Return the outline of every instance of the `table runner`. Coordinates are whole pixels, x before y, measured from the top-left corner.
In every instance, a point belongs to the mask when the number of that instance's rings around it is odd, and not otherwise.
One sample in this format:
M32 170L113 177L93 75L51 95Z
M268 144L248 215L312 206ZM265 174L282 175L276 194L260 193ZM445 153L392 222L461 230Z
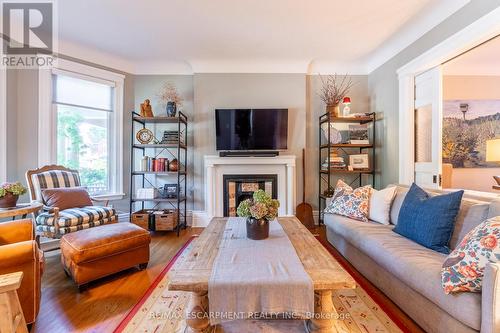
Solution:
M275 315L284 313L299 317L306 317L312 315L314 308L314 294L313 283L303 267L292 244L282 227L276 219L270 222L269 238L257 241L246 238L246 219L233 217L228 219L208 284L208 293L210 313L210 321L212 325L231 320L247 318L252 315L263 313Z

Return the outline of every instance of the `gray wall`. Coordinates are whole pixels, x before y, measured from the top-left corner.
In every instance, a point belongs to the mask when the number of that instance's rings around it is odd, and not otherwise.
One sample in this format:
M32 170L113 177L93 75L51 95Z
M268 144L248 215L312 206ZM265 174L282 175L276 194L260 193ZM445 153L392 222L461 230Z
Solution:
M325 108L317 93L320 86L319 77L300 74L206 74L184 75L130 75L125 73L124 108L124 190L127 195L123 200L113 203L121 211L128 211L131 143L131 135L132 127L130 113L139 109L139 104L147 98L151 100L153 111L156 115L164 113L156 95L164 83L168 81L174 83L185 100L181 110L187 114L189 119L188 134L188 173L188 209L204 210L204 170L203 159L204 155L216 154L214 112L214 108L245 107L264 107L276 108L281 107L289 109L289 131L288 150L282 153L297 155L297 201L302 201L302 149L306 147L306 201L317 207L318 171L318 117L325 112ZM9 155L8 176L10 180L18 179L24 181L24 173L28 169L37 167L38 109L38 71L20 70L10 70L8 74L8 100L9 110L17 110L8 114L9 132ZM353 112L365 112L369 109L367 76L354 76L355 85L350 94L352 101L351 108ZM156 135L160 137L162 129L158 128ZM97 66L75 59L71 59L87 64Z
M193 90L193 75L134 75L134 104L136 110L140 110L140 105L146 99L150 99L153 111L156 116L166 114L165 108L160 102L157 95L165 82L169 82L173 83L184 100L182 106L178 109L188 116L188 127L187 138L188 150L187 161L188 165L187 192L188 198L193 198L193 177L190 176L194 173L193 159L194 151L193 147L194 143L193 134L194 97ZM172 126L162 124L154 127L155 135L160 140L164 130ZM136 168L139 167L138 163L142 154L140 151L136 151L135 158ZM188 211L192 209L192 200L190 199L187 206ZM130 152L130 146L126 146L125 149L128 155ZM131 128L125 133L129 136ZM140 181L140 177L136 177L136 182ZM136 126L134 133L139 129ZM168 180L168 178L162 178L162 180Z
M214 108L244 108L248 107L261 108L289 108L288 139L288 150L281 154L292 154L300 157L306 141L306 76L302 74L194 74L194 144L195 148L194 165L194 206L196 210L204 210L204 165L203 156L216 154L215 143L215 117ZM299 158L297 164L297 197L301 198L302 188L302 167Z
M306 131L307 135L306 140L306 202L310 203L316 209L318 205L318 195L319 179L318 175L319 163L318 154L319 126L318 122L321 115L325 113L325 106L318 94L321 87L321 78L317 75L307 75L307 106ZM357 76L351 76L354 84L348 95L351 99L351 113L359 113L370 112L370 106L368 94L368 76L359 75ZM340 177L349 182L354 180L355 176L344 175ZM338 124L334 126L338 129L347 129L349 124ZM340 178L331 177L332 183L335 186L335 181ZM353 154L360 151L351 149L347 151ZM322 158L326 158L328 150L324 150ZM302 194L298 192L300 200L302 200ZM371 182L370 178L362 178L365 179ZM344 108L341 104L340 111ZM380 177L376 175L376 181ZM326 189L326 186L321 189Z
M500 6L500 0L473 0L461 9L409 46L371 73L368 79L369 93L371 101L371 111L379 113L381 130L379 130L381 141L385 144L380 156L381 160L379 164L381 172L381 180L380 185L384 186L388 184L398 182L398 102L398 86L397 69L465 27L492 10Z

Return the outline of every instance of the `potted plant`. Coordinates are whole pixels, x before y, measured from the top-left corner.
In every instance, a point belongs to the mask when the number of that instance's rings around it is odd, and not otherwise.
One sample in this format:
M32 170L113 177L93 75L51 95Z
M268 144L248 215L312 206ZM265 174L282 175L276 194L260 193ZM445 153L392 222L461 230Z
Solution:
M7 182L0 185L0 208L10 208L16 206L19 195L26 193L26 188L19 182L13 183L9 183Z
M176 86L170 82L166 82L163 87L158 94L158 97L163 104L166 108L167 116L171 117L175 117L178 107L182 106L183 99L178 92Z
M335 117L339 117L339 104L348 93L350 89L353 85L352 79L346 75L340 77L335 74L333 75L329 75L325 77L319 75L322 82L322 86L319 95L321 99L326 105L326 110L331 116Z
M255 240L261 240L267 238L269 235L269 221L276 218L280 204L278 200L271 198L264 190L258 190L253 193L253 198L244 200L240 203L237 209L238 216L247 218L246 219L247 238Z

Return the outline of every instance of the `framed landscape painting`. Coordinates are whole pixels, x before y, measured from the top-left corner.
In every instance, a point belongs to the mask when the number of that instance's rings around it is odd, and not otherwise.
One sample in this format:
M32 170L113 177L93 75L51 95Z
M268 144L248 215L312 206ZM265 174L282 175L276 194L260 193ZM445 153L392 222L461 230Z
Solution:
M496 138L500 138L500 99L495 99L491 100L445 100L443 106L443 162L452 164L454 168L473 168L498 167L497 163L486 162L486 140Z

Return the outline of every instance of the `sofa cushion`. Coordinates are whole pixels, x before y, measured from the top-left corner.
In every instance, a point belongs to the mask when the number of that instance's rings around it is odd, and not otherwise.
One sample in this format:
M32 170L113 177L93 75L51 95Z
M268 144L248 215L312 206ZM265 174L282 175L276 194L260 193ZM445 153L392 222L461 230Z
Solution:
M446 293L459 292L463 291L478 292L482 291L482 282L486 266L491 262L496 263L500 261L500 215L487 220L477 226L466 235L459 245L447 258L442 267L442 284Z
M58 225L62 227L77 226L82 224L86 224L111 217L117 214L114 209L109 207L95 206L87 206L87 207L68 209L60 211L58 217L57 221ZM37 216L36 221L37 225L45 225L54 226L54 214L46 212L41 214Z
M398 221L399 213L403 202L409 189L407 187L397 186L396 187L396 192L391 208L390 216L390 220L391 224L397 225Z
M462 199L460 209L456 219L454 230L450 242L450 249L455 249L468 232L487 219L490 204L479 201L468 199Z
M70 187L68 188L60 188L42 189L42 196L44 201L47 206L52 207L56 207L62 210L73 208L79 208L93 205L92 201L86 189L81 187Z
M338 180L331 203L324 209L326 213L338 214L341 215L364 221L368 221L368 215L370 195L372 190L371 186L365 186L354 189L341 180Z
M386 225L390 225L390 213L391 207L394 197L396 193L396 186L392 186L381 190L372 189L370 198L369 209L369 220L380 223Z
M489 207L488 218L494 217L496 216L500 216L500 199L499 199L491 202Z
M480 330L481 306L481 293L465 293L454 295L446 295L441 286L441 267L447 255L428 249L404 237L392 232L393 226L387 226L374 223L365 223L344 217L329 214L325 214L325 223L332 231L341 236L372 259L379 265L405 283L411 288L427 298L442 309L463 323L477 330Z
M405 198L399 213L398 223L393 231L412 240L432 250L447 254L450 252L449 245L453 231L454 225L460 206L464 190L436 196L432 196L417 185L413 183Z
M57 235L54 225L37 225L36 230L42 233L48 233L55 234L56 237L59 237L63 235L81 230L87 229L107 224L114 223L118 221L118 215L112 215L110 217L81 224L73 226L59 227L59 231Z

